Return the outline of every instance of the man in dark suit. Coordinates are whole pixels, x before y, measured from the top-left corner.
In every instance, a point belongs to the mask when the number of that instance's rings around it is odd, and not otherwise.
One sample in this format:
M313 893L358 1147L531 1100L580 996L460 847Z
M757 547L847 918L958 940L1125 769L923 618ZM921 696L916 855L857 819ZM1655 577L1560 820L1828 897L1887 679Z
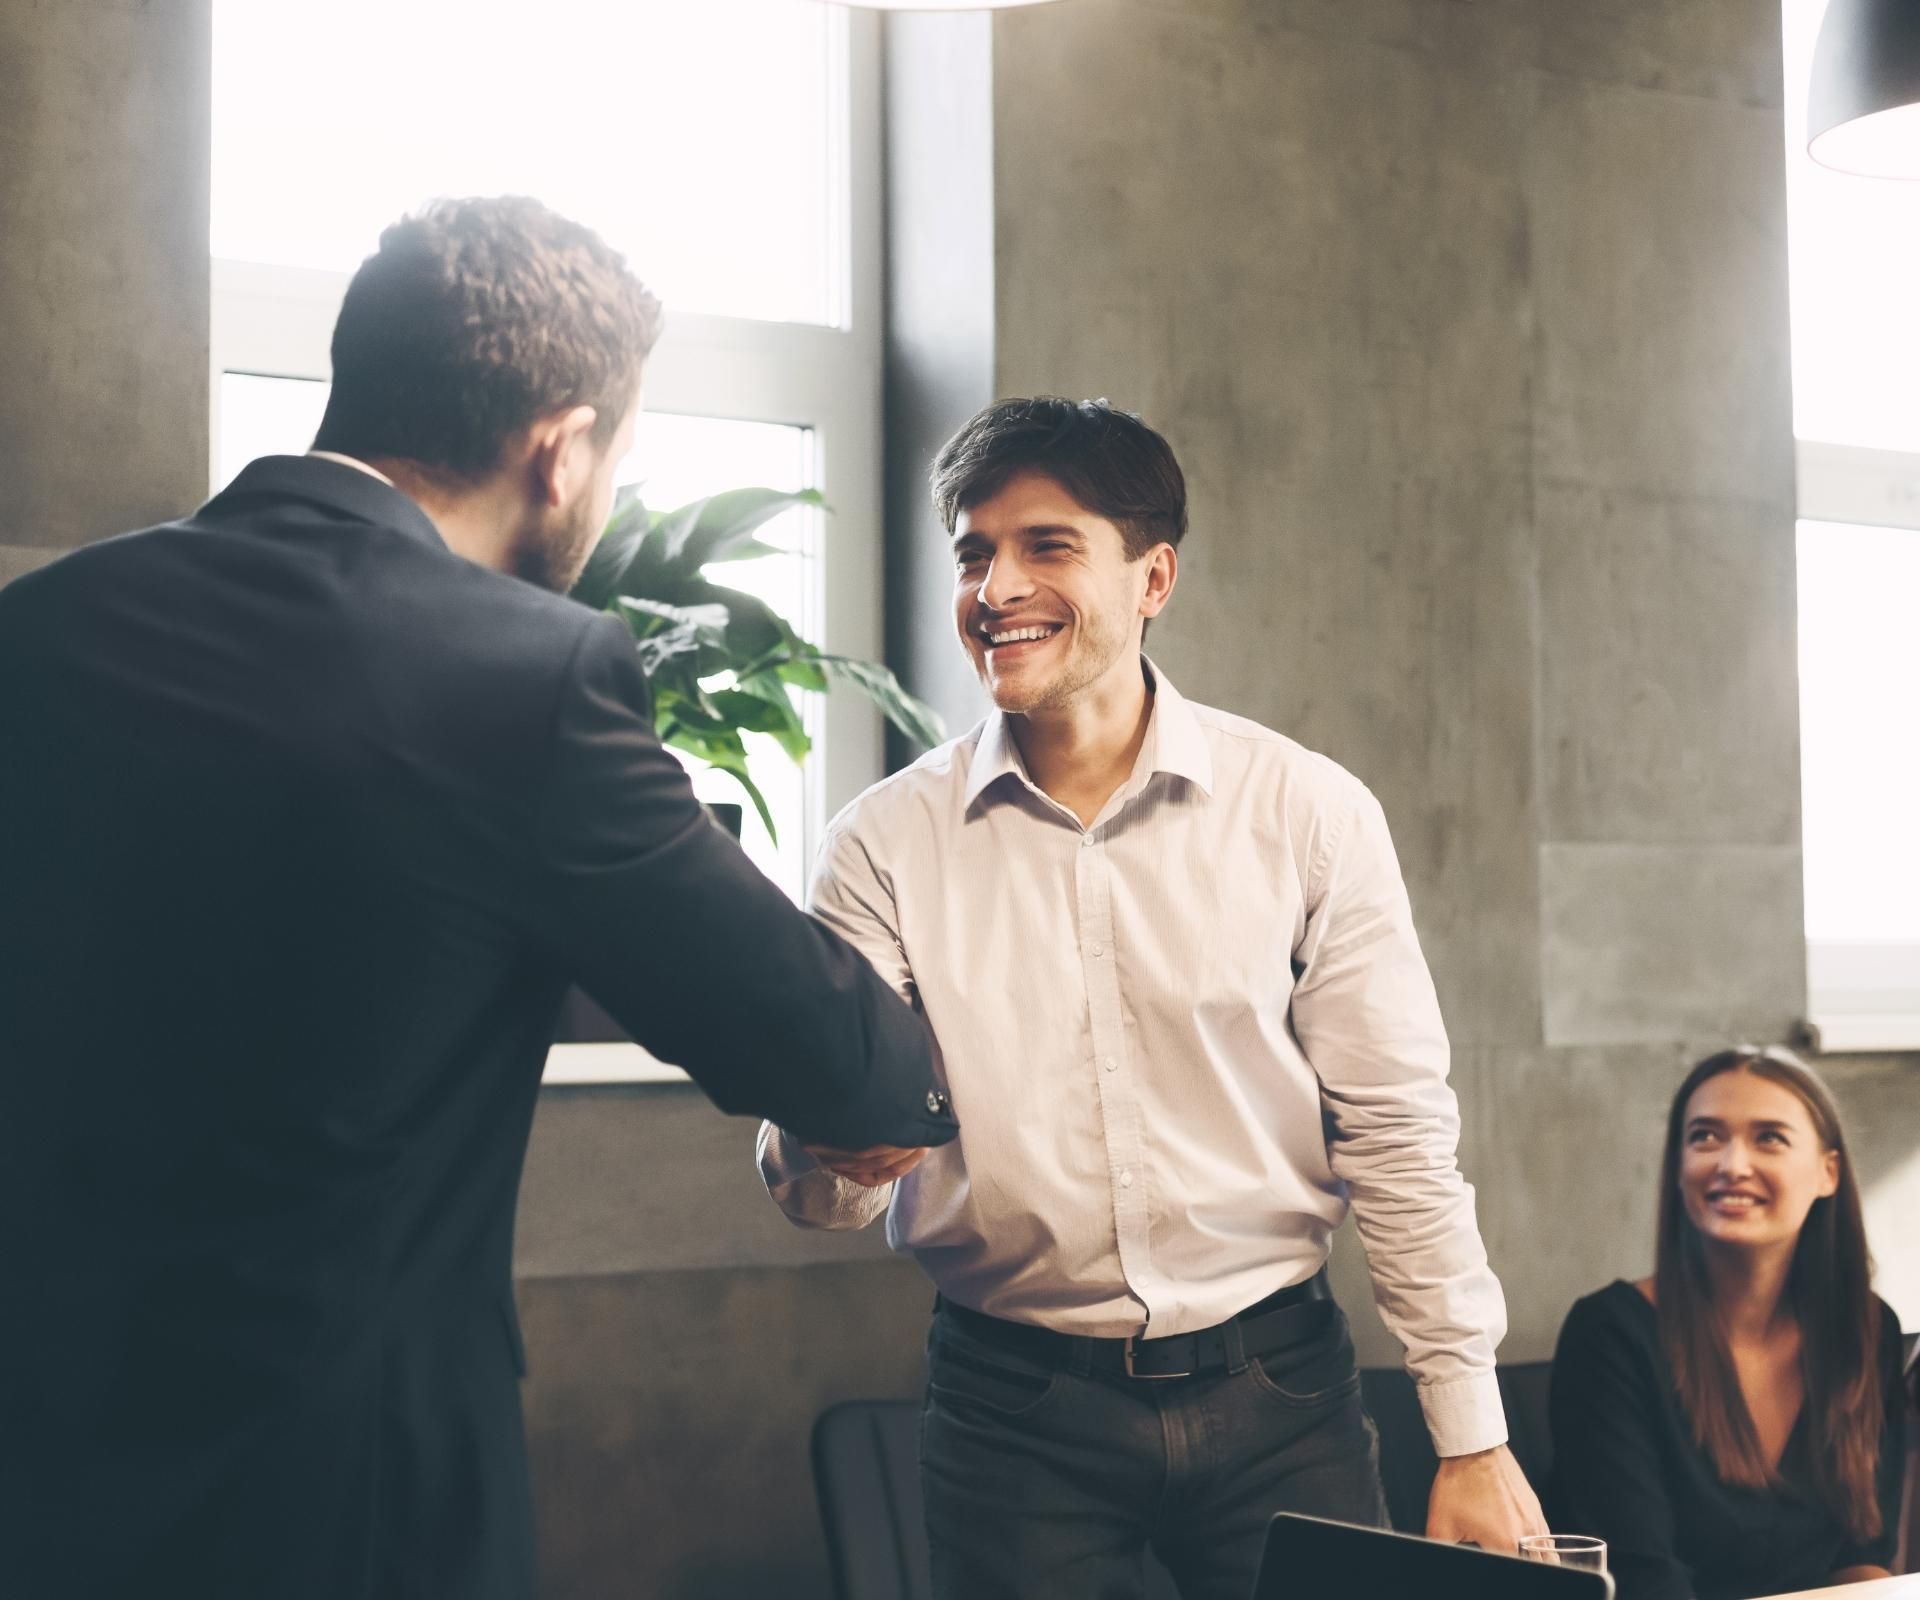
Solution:
M658 306L598 237L528 201L444 202L390 229L349 288L334 338L334 390L313 456L261 459L191 518L85 548L0 591L0 1592L10 1600L103 1596L247 1600L526 1597L533 1567L509 1268L515 1195L551 1022L570 979L728 1111L766 1117L837 1147L944 1144L954 1131L921 1025L847 945L793 908L711 824L649 726L647 688L623 627L562 597L605 518Z

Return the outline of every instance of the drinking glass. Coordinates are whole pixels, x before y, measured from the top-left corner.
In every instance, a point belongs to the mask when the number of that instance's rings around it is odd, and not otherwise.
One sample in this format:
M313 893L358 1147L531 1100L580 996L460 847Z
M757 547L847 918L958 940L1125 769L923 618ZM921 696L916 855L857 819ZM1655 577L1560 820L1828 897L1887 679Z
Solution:
M1550 1533L1525 1536L1518 1542L1518 1554L1524 1559L1603 1573L1607 1571L1605 1541L1592 1536Z

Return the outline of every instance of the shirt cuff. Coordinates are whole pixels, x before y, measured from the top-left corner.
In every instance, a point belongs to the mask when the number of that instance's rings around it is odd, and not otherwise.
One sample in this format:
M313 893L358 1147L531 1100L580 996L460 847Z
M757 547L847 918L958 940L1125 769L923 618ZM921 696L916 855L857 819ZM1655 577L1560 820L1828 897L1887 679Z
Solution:
M764 1182L770 1189L780 1183L789 1181L819 1169L818 1161L801 1146L798 1140L771 1122L763 1122L758 1144L757 1156Z
M1509 1436L1496 1374L1490 1372L1441 1383L1420 1383L1416 1388L1437 1456L1444 1458L1474 1454L1506 1443Z

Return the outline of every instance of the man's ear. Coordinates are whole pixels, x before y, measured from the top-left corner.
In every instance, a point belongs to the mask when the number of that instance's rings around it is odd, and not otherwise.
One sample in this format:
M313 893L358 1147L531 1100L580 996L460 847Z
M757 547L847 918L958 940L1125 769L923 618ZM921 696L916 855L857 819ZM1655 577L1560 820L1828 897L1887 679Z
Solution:
M599 413L592 405L579 405L538 420L531 431L531 448L528 469L536 499L550 508L558 508L576 495L591 475L595 465L591 434Z
M1173 545L1162 543L1149 552L1143 559L1147 566L1145 586L1138 613L1147 619L1157 616L1169 600L1176 583L1178 562L1177 553Z

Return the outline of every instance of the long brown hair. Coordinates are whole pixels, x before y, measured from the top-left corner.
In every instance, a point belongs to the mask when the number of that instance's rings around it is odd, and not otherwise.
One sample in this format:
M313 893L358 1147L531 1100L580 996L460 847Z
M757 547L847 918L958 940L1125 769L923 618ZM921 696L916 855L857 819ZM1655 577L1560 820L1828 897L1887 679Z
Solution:
M1833 1195L1815 1200L1798 1235L1785 1296L1801 1332L1805 1416L1818 1477L1817 1497L1857 1539L1873 1538L1882 1530L1874 1477L1883 1425L1880 1361L1881 1318L1870 1284L1872 1270L1857 1187L1835 1102L1813 1071L1786 1050L1743 1048L1720 1051L1696 1064L1679 1088L1671 1108L1662 1163L1654 1297L1662 1339L1694 1437L1727 1484L1767 1491L1781 1488L1780 1476L1765 1456L1738 1382L1708 1278L1704 1245L1683 1204L1678 1185L1687 1108L1699 1085L1725 1072L1744 1071L1789 1090L1803 1102L1824 1148L1838 1154L1838 1187Z

